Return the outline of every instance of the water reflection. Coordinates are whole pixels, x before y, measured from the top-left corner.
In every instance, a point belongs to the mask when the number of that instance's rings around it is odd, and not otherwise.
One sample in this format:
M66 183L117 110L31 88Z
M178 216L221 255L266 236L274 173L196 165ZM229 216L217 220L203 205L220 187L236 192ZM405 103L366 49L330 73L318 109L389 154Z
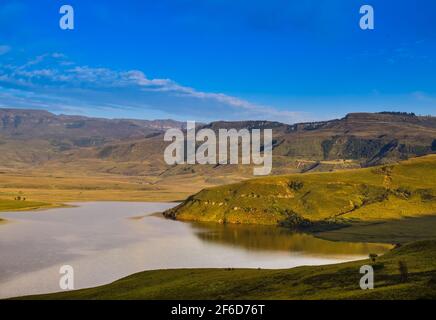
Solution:
M292 232L288 229L270 226L234 225L229 224L225 225L209 223L193 223L192 226L197 237L203 241L210 243L222 244L235 247L241 247L247 250L270 251L283 251L308 254L318 256L338 257L343 256L364 256L370 253L382 254L392 248L390 245L380 244L340 242L336 242L320 239L308 234Z

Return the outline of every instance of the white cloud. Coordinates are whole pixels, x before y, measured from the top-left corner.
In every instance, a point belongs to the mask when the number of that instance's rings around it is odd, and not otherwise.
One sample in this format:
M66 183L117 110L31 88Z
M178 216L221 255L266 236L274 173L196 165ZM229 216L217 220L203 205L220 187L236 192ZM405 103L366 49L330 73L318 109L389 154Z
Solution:
M0 67L0 81L8 84L21 86L23 90L30 89L44 96L39 100L52 104L57 101L64 99L70 105L80 103L81 107L85 104L103 107L113 104L135 106L139 109L152 109L176 115L209 118L213 120L259 119L266 120L276 120L291 123L306 120L304 113L275 109L277 108L255 104L240 98L220 93L205 92L181 85L170 79L149 79L145 73L139 70L120 71L101 67L79 66L70 61L61 53L40 55L21 65L16 66Z

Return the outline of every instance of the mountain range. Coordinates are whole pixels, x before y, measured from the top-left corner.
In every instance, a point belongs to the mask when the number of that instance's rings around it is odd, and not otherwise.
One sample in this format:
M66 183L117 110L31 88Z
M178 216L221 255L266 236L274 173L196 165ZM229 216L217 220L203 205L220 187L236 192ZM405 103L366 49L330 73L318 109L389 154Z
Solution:
M237 172L243 176L252 172L241 166L209 166L187 165L172 167L166 165L163 160L163 153L168 143L163 141L164 131L170 128L184 129L187 123L171 120L159 120L109 119L67 115L56 115L42 110L0 109L0 167L27 168L37 168L55 166L61 164L66 167L81 161L89 164L90 172L111 173L127 175L153 175L160 176L193 174L206 175L232 173ZM198 125L203 128L210 128L216 131L222 128L273 129L274 174L315 171L328 171L345 168L364 167L393 162L436 152L436 116L417 116L411 113L385 112L382 113L351 113L340 119L320 122L302 123L290 125L277 122L261 121L240 121L232 122L220 121Z

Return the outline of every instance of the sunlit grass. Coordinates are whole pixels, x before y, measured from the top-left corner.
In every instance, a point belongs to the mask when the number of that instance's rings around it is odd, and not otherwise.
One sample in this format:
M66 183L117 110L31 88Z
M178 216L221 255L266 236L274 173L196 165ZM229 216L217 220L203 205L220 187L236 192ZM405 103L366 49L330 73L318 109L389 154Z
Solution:
M207 189L191 197L177 209L168 211L167 216L175 216L179 219L231 223L264 224L274 225L285 222L295 216L312 222L327 221L331 222L350 223L358 221L372 221L396 219L407 217L431 215L436 213L436 155L430 155L425 157L413 159L397 164L370 168L323 173L298 174L254 179L234 184Z

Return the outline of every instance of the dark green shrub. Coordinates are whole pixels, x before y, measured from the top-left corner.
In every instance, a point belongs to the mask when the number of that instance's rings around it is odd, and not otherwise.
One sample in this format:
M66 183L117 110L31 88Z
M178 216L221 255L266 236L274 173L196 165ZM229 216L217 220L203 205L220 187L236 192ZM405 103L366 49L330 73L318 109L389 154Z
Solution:
M293 191L298 191L302 189L304 185L304 183L299 181L291 181L288 185L290 189L295 190Z
M375 264L377 257L378 259L378 255L374 253L370 253L369 256L369 257L373 264L374 262Z
M383 269L385 265L383 264L385 263L377 262L379 263L372 264L372 266L375 271Z

